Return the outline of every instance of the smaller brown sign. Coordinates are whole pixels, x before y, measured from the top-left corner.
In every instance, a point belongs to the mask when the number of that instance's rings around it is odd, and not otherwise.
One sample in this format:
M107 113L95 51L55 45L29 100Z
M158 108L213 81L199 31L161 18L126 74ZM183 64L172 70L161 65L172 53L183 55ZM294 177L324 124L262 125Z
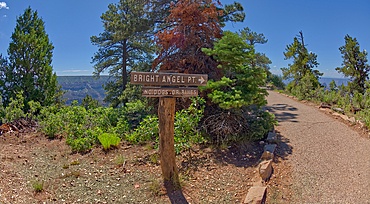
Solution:
M194 87L169 87L142 87L142 96L147 97L193 97L198 96L199 90L198 92L198 88Z

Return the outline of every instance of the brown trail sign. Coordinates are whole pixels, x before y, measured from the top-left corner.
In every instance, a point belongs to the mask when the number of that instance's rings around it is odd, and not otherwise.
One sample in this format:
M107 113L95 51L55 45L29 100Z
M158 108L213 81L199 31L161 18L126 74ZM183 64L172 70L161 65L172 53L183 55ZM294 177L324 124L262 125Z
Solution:
M208 75L202 74L194 74L172 73L166 73L160 72L162 73L142 72L131 72L131 84L153 85L168 86L205 86L207 85Z
M187 87L142 87L142 96L147 97L193 97L198 96L198 88L194 87L189 88Z
M200 74L163 73L139 72L131 72L131 84L156 85L163 87L142 87L142 96L147 97L159 97L158 118L159 116L159 149L162 173L162 175L165 181L169 181L173 183L178 183L178 172L176 164L176 158L174 144L174 126L175 104L175 97L187 97L198 96L199 91L197 87L187 87L190 86L207 86L208 75ZM173 87L175 86L183 86L181 87Z

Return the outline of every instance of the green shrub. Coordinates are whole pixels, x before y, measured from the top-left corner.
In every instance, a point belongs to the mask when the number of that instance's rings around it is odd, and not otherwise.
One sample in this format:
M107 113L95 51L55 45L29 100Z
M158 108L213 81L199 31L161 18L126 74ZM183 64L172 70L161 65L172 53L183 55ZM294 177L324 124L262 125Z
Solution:
M101 106L101 103L97 100L93 98L89 95L87 94L83 99L81 105L82 106L86 108L84 109L90 110L88 109L93 109L97 108Z
M191 98L192 102L189 108L176 112L175 116L174 127L174 136L175 148L176 154L188 148L193 144L197 143L201 143L205 141L201 135L198 129L198 124L203 116L204 108L203 104L205 99L198 97L196 98ZM147 141L152 141L156 140L158 147L159 131L159 122L157 117L151 116L147 116L138 126L132 133L128 134L126 139L134 143L135 144L139 143L143 144Z
M214 114L206 118L203 122L203 126L205 131L212 142L221 145L221 144L230 145L230 143L238 143L248 141L253 141L261 139L270 131L277 122L274 115L267 112L265 112L260 109L255 105L248 107L243 107L239 110L234 109L226 111L224 110L215 110Z
M110 148L110 146L118 146L119 142L120 144L121 139L116 136L116 135L108 133L104 133L100 135L99 134L98 138L104 149L106 150Z
M147 116L138 126L133 132L127 135L127 140L134 143L135 144L139 143L143 144L145 142L149 140L154 140L159 137L159 121L157 117L153 116Z
M50 106L48 107L43 107L40 112L39 118L41 131L45 134L50 138L54 138L57 134L62 134L62 133L65 129L65 120L64 115L62 112L58 112L56 106Z
M143 119L150 115L150 111L152 110L152 107L148 105L147 101L142 102L144 101L137 100L137 101L124 104L126 105L122 107L121 106L120 111L118 117L124 121L127 121L130 128L130 130L133 126L135 129Z
M29 109L27 114L26 112L26 116L27 120L34 120L38 117L36 117L37 112L41 109L41 105L40 102L36 101L37 102L33 101L29 101L28 103Z
M128 121L124 120L121 118L120 118L117 123L116 127L114 127L112 128L112 132L113 132L119 137L122 139L126 137L125 136L130 132L131 127L128 123Z
M66 143L71 146L73 151L86 151L92 148L99 141L97 136L106 133L115 133L113 134L123 135L130 130L128 123L122 118L118 118L119 114L117 109L99 107L95 108L91 107L87 110L84 106L77 105L77 101L73 101L71 106L64 106L59 108L55 106L45 107L40 111L40 115L39 117L41 130L51 138L54 138L57 133L66 137Z
M90 150L95 142L90 138L78 138L74 139L70 137L69 137L67 138L66 139L66 143L71 146L72 151L76 151L83 152Z
M293 81L291 81L291 83L290 81L286 87L286 90L290 93L292 93L293 85L294 87Z
M16 94L16 98L15 99L11 98L10 101L9 105L4 109L4 117L2 118L2 122L5 123L11 122L25 117L25 115L23 111L24 105L23 100L24 102L23 91L21 91Z
M265 112L260 110L258 111L257 112L256 117L252 117L248 122L250 124L248 133L243 137L240 139L244 140L253 141L262 139L267 133L273 129L274 125L277 125L277 120L275 119L275 115L268 112Z
M73 151L86 151L90 149L99 142L98 135L105 133L115 134L121 138L125 138L130 132L132 128L132 124L139 124L140 121L148 115L150 108L147 104L140 101L138 101L131 103L127 103L126 106L114 109L110 107L108 108L91 106L91 104L86 107L84 106L77 105L77 101L73 101L71 106L63 106L59 107L55 106L43 107L38 118L40 122L40 127L43 133L49 136L49 138L53 138L57 135L61 135L66 137L66 143L71 146Z
M285 87L285 85L283 81L283 77L278 75L273 74L270 76L271 77L267 79L267 81L271 81L271 84L278 88L279 89L284 89Z
M177 154L181 151L190 148L193 144L197 144L205 142L205 140L202 136L198 128L198 124L203 117L204 107L205 99L197 97L199 98L190 98L192 102L189 108L176 112L175 116L174 129L175 150Z
M363 110L359 112L359 115L361 119L365 124L366 127L370 128L370 112L367 110Z

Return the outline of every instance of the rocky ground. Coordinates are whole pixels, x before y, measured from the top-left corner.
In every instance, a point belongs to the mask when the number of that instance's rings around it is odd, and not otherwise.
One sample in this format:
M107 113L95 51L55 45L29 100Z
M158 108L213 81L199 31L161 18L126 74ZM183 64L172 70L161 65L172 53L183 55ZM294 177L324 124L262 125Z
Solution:
M177 156L177 160L180 174L181 190L166 189L161 178L161 170L157 154L157 150L153 149L151 144L136 146L123 142L116 148L105 151L100 147L94 147L92 151L84 154L70 152L70 147L65 144L64 138L48 139L34 128L30 128L26 130L3 133L0 137L0 176L0 203L172 203L240 203L244 198L247 191L257 177L256 165L263 151L263 144L257 143L247 143L222 149L209 147L194 147L191 159L187 152ZM282 178L274 178L269 182L275 183ZM272 194L273 198L278 197L286 194ZM284 171L275 166L275 172ZM271 185L270 189L274 191L275 187Z

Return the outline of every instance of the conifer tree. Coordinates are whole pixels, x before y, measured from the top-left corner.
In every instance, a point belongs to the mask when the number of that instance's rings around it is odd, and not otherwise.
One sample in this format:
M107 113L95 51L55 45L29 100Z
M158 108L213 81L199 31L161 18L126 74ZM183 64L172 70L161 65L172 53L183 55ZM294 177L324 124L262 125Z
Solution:
M370 65L366 63L368 62L367 55L368 53L364 50L360 52L360 46L356 38L352 38L347 34L345 37L345 45L340 47L339 49L342 55L343 60L342 67L337 67L336 70L341 73L343 73L346 77L350 77L351 81L347 84L350 90L356 90L360 93L365 93L365 83L367 79L368 81L370 70Z
M293 64L288 64L288 68L281 68L283 75L283 79L293 79L292 83L291 81L292 86L298 85L299 81L308 75L313 75L313 77L309 76L307 77L311 79L314 87L319 86L318 78L323 75L323 74L318 71L313 69L319 65L317 61L317 56L314 52L309 52L305 46L303 38L303 31L299 31L299 36L294 38L294 42L286 47L284 54L285 60L289 59L293 59Z
M247 27L246 27L239 31L241 36L242 37L243 37L251 47L255 50L256 44L264 44L268 42L268 39L266 39L263 33L258 34ZM263 53L257 52L255 52L254 56L254 60L251 61L250 64L251 67L255 67L257 66L262 67L265 71L267 75L267 79L271 79L271 74L269 64L271 64L272 63L270 59Z
M38 15L38 11L33 11L29 6L20 17L18 17L15 29L11 36L11 41L8 49L9 61L4 71L5 84L0 84L2 86L4 103L8 104L11 97L15 98L17 93L23 92L24 104L25 110L29 109L28 102L31 101L37 101L46 106L54 103L59 103L62 95L61 86L57 86L57 77L52 68L52 57L54 48L45 31L44 22Z
M6 94L5 85L6 76L8 67L7 63L7 59L0 54L0 87L1 103L3 99L2 99L5 95ZM2 105L3 104L1 104L0 109Z
M104 31L97 36L92 36L90 39L93 45L97 45L99 49L94 55L92 59L95 69L94 76L98 78L103 71L108 71L111 81L105 84L104 87L108 94L104 101L110 102L113 107L126 102L119 99L126 87L129 73L133 70L138 71L148 71L152 60L152 55L154 52L154 47L152 46L150 34L153 28L154 21L150 20L149 6L145 0L121 0L116 4L110 4L107 11L101 15L101 19L103 23Z
M224 76L220 81L216 81L210 80L206 88L213 91L207 95L212 99L212 102L219 104L220 107L226 109L236 108L237 109L243 106L247 107L253 104L260 107L266 104L265 96L267 95L267 91L261 88L265 83L266 75L262 67L257 66L253 67L250 66L250 62L253 61L254 55L254 48L246 42L238 33L233 33L225 30L224 35L221 39L214 43L215 45L213 49L208 49L204 48L202 49L207 55L211 55L220 63L219 68L223 68Z
M217 62L200 50L203 48L212 48L214 41L222 36L222 31L218 21L218 17L223 15L222 10L218 10L215 3L210 0L181 0L172 6L171 13L166 20L174 25L174 26L159 32L155 35L155 42L159 48L158 55L152 66L154 70L177 70L181 73L208 74L209 78L219 80L222 74L217 68Z
M293 59L293 64L288 64L289 68L281 68L283 75L283 79L293 79L287 86L287 90L294 94L301 100L306 98L310 98L311 91L321 86L319 82L319 77L324 75L317 70L313 69L319 65L317 61L317 55L312 52L308 52L305 44L303 38L303 31L299 31L299 36L294 38L294 42L286 47L284 54L285 60L289 59Z

